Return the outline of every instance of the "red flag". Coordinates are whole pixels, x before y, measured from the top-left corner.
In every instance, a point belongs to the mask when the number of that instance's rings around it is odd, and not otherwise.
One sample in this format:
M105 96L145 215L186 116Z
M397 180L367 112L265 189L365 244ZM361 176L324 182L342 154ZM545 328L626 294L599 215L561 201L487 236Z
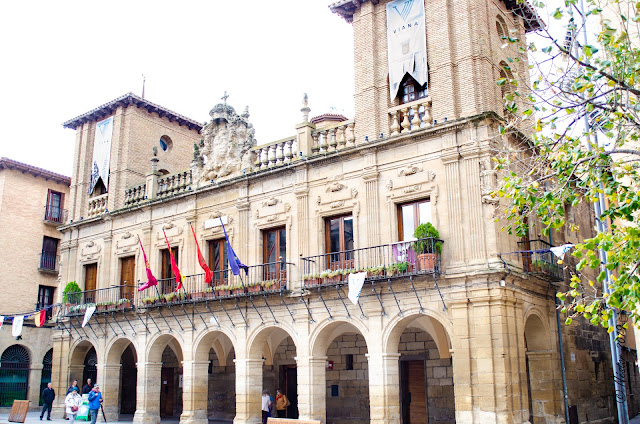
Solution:
M138 291L142 291L152 286L157 286L158 283L156 278L153 276L147 257L140 239L139 240L140 246L142 250L143 256L146 269L146 273L148 281L138 289Z
M195 232L191 224L190 224L194 238L196 243L198 258L199 263L201 267L205 272L205 281L207 284L211 284L213 276L213 272L211 271L202 254L199 246Z
M169 250L171 266L172 271L176 279L177 286L175 291L177 292L178 291L182 288L182 284L184 277L182 276L176 263L168 240L163 228L163 233Z
M45 324L46 314L46 310L42 310L40 311L35 313L34 316L34 320L36 327L40 327Z

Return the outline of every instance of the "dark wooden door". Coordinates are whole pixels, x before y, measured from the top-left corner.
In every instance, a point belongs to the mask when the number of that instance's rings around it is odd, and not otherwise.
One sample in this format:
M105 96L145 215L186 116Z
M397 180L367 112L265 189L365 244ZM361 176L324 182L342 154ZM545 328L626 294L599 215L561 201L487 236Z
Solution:
M85 296L84 303L91 303L95 302L95 293L97 281L97 263L93 263L84 266L85 272Z
M124 299L128 299L133 300L134 289L135 283L135 256L129 256L121 259L121 274L120 285L122 286L120 296Z
M282 365L280 369L280 388L288 399L290 404L286 411L286 417L292 419L298 419L297 394L297 369L295 365Z
M402 411L402 420L403 424L427 424L426 391L425 368L423 359L422 360L406 361L401 362L401 381Z
M171 257L168 249L164 249L162 252L162 267L161 272L162 284L162 293L167 294L175 291L176 283L176 279L173 273L171 266ZM176 264L177 266L179 263L178 248L174 246L171 250Z
M175 395L174 386L175 383L174 378L174 368L164 368L164 366L161 370L161 383L160 406L160 416L173 416L174 402Z

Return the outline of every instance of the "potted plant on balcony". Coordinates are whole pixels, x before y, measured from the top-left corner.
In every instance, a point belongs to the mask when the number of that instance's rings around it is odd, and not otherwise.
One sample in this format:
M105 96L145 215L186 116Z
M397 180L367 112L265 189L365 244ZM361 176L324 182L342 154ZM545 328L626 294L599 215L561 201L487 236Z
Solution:
M126 298L123 298L116 301L116 305L118 309L127 309L131 307L131 300Z
M80 300L82 290L75 281L70 281L65 287L63 291L63 297L62 301L67 305L67 309L70 313L73 306L78 304Z
M330 282L329 280L331 272L330 270L324 270L319 274L320 284L328 283Z
M305 274L303 277L304 285L307 286L315 286L319 284L319 276L320 275L311 273L312 274Z
M431 223L427 222L428 223L421 224L415 229L414 236L417 240L412 244L417 257L418 269L422 271L433 271L436 267L436 256L442 252L442 243L439 239L439 232Z
M203 290L203 298L207 299L210 298L214 298L216 294L215 289L212 287L208 287Z
M245 294L245 288L241 282L239 282L231 285L231 290L233 295Z
M247 292L250 293L256 293L261 292L263 283L259 282L253 282L247 283Z

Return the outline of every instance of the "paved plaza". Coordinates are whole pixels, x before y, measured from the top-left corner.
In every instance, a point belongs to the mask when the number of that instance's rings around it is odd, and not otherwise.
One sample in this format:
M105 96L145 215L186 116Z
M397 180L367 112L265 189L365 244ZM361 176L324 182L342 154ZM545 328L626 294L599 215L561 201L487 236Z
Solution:
M36 411L32 411L27 414L25 424L35 424L40 423L39 416L40 412ZM133 423L133 415L123 415L118 422L121 423ZM0 423L8 423L9 412L0 412ZM172 417L170 418L163 418L161 422L164 423L179 423L179 417ZM221 420L209 420L209 424L231 424L233 421ZM62 424L70 422L59 418L52 418L51 424ZM101 415L96 423L105 423ZM90 421L84 421L78 420L79 423L90 423ZM639 421L634 424L640 424L640 419ZM47 423L46 419L42 421Z

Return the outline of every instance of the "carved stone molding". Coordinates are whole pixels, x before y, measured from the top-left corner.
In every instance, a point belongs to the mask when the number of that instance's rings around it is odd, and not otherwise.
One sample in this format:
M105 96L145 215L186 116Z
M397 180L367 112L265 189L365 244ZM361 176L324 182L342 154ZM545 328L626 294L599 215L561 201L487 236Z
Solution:
M97 255L101 252L102 246L98 244L93 240L89 242L85 244L85 245L81 250L81 256L86 259L94 258Z
M398 177L413 175L419 172L422 172L423 170L422 168L417 166L418 165L408 165L408 166L402 169L398 172Z
M279 202L280 201L276 198L271 198L264 202L263 202L262 206L265 207L274 206L278 204Z

